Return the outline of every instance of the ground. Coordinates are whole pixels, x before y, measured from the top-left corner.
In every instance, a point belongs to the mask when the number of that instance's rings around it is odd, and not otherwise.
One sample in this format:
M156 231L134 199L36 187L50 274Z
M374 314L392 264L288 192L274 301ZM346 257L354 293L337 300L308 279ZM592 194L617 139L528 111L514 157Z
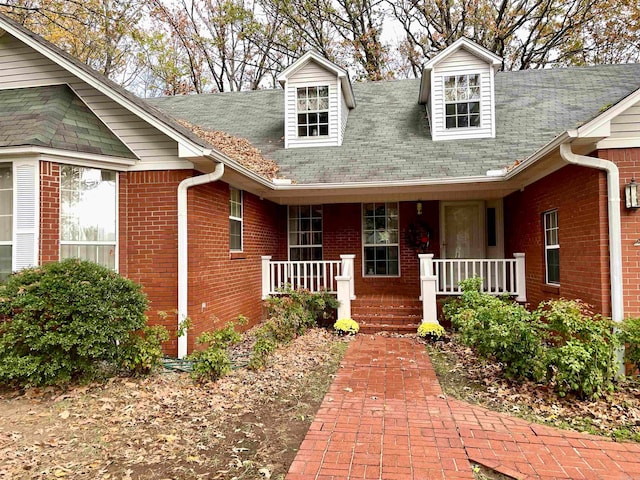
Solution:
M276 353L265 371L253 372L241 367L215 384L196 385L186 373L164 372L143 379L117 378L106 383L76 387L63 392L53 389L4 392L0 397L0 478L13 479L75 478L124 480L135 479L234 479L283 478L333 377L347 345L345 341L322 329L313 329Z
M493 361L478 358L472 350L460 344L455 334L442 341L426 344L439 381L445 393L455 398L542 424L625 440L640 441L640 383L631 379L619 382L614 391L597 400L583 400L570 396L561 399L550 387L532 382L512 382L504 378L501 365Z

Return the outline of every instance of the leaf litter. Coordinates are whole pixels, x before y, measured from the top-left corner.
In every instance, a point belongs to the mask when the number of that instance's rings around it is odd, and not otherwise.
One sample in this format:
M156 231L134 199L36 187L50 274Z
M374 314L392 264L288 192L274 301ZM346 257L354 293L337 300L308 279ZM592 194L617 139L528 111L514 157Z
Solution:
M617 383L614 391L597 400L583 400L571 395L560 397L548 386L531 381L517 382L506 379L501 363L478 357L473 350L461 344L454 333L448 339L428 344L429 352L439 380L446 394L471 403L479 404L493 410L508 413L537 423L625 440L640 441L640 384L637 380L629 379Z
M275 353L264 371L254 372L240 367L216 383L196 384L187 374L177 372L157 373L142 379L114 378L105 383L80 386L63 391L51 388L4 392L0 396L0 479L86 478L112 480L157 479L283 479L333 377L346 346L345 341L322 329L312 329Z

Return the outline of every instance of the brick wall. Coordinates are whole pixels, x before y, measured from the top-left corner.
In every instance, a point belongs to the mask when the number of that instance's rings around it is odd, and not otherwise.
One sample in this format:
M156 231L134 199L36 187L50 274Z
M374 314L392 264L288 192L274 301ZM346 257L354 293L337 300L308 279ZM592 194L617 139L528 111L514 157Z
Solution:
M416 202L399 202L400 268L401 277L381 277L371 278L363 277L362 261L363 257L361 228L362 222L362 208L360 203L354 204L337 204L323 205L323 257L326 261L339 259L340 254L356 254L354 266L355 274L355 289L356 295L376 294L393 294L419 296L420 289L419 278L419 267L417 253L407 245L405 237L409 225L419 219L416 210ZM439 255L438 227L439 223L439 202L423 202L423 212L420 219L426 222L432 230L431 241L432 253Z
M250 327L262 319L261 285L261 255L271 255L274 259L286 259L286 208L243 191L243 252L231 254L229 248L229 185L221 182L190 188L188 202L189 208L189 314L193 322L193 329L189 337L189 351L193 346L193 341L202 331L215 327L220 327L241 315L248 317Z
M624 186L630 182L632 178L640 181L640 148L630 148L628 149L611 149L603 150L596 152L599 158L611 160L617 164L620 174L621 220L623 277L624 309L625 316L640 316L640 247L633 245L640 237L640 210L625 208Z
M606 176L603 172L579 166L565 166L559 170L505 198L505 253L508 258L515 252L524 252L526 256L527 295L529 304L534 307L542 300L561 297L581 299L593 305L604 314L610 315L607 218L606 201ZM545 262L543 228L543 212L558 209L560 253L560 288L545 285Z
M60 232L59 228L60 206L60 168L59 164L44 161L40 163L40 263L42 264L59 260L59 244Z

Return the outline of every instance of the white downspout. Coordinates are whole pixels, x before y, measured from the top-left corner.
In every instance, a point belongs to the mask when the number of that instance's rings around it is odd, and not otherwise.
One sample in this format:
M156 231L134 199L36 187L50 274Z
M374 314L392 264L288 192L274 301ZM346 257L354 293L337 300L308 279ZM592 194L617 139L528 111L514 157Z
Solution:
M605 160L579 155L572 152L570 144L564 142L560 147L560 156L567 162L573 164L607 171L607 193L608 199L610 266L611 300L611 307L612 319L616 322L621 322L624 318L624 308L622 274L622 253L621 230L620 199L619 170L615 163Z
M181 324L188 316L188 223L187 200L187 190L191 187L214 182L220 179L224 173L224 164L218 163L214 171L211 173L194 177L190 177L182 181L178 187L178 295L178 329ZM178 358L184 358L187 354L187 333L185 328L182 336L178 337Z

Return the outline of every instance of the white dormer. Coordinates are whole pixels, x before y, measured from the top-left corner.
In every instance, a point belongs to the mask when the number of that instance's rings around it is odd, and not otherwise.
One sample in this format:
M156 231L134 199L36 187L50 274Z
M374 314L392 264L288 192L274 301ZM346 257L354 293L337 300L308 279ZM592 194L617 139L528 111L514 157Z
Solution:
M324 146L341 146L350 108L355 108L355 99L349 77L347 72L315 52L308 52L277 76L285 92L285 148Z
M488 50L465 38L460 38L429 61L423 70L420 92L420 103L426 104L433 141L454 139L495 138L495 110L494 81L495 72L501 67L502 59Z

